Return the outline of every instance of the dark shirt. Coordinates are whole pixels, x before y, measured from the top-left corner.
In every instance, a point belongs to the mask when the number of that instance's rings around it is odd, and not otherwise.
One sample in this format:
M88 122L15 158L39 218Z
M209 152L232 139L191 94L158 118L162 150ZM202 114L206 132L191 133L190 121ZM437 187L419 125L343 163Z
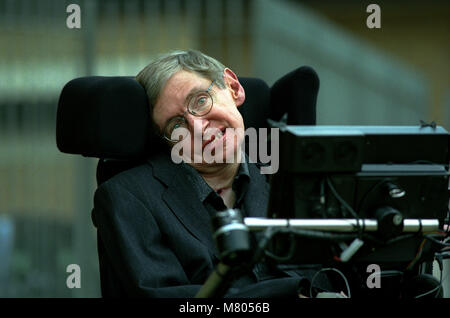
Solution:
M212 218L218 211L222 211L227 209L221 196L209 186L195 169L187 164L183 163L184 169L186 170L186 174L194 188L199 199L208 211ZM245 211L245 206L244 204L245 200L250 200L249 196L246 196L248 187L251 180L247 161L243 161L240 165L237 173L232 184L232 188L236 196L236 200L233 208L239 209L243 217L247 215ZM265 185L257 182L255 185L260 192L264 189Z

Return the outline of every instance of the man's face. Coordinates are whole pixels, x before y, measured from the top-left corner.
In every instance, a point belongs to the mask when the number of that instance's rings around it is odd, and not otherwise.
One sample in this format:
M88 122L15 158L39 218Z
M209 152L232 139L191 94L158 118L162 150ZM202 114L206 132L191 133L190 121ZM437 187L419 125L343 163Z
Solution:
M227 68L224 73L226 88L221 90L217 85L213 85L209 92L213 100L213 107L209 113L201 117L197 117L186 111L189 99L198 92L206 91L211 84L211 80L203 78L196 74L186 71L180 71L172 76L168 81L160 94L153 111L153 120L162 132L169 121L176 117L184 117L190 134L176 146L188 144L191 150L189 154L183 153L183 156L189 156L191 162L198 162L191 165L195 166L207 164L204 159L205 154L219 154L223 163L229 158L237 160L236 156L240 154L240 149L243 139L241 134L231 134L232 131L236 132L244 130L243 118L237 108L242 104L245 98L245 94L234 73Z

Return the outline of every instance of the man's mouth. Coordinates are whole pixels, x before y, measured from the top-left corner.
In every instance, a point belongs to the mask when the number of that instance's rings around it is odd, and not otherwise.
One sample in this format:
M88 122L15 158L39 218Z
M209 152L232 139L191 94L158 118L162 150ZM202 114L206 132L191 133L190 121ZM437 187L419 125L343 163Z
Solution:
M224 138L224 137L226 133L226 129L225 128L221 128L216 134L210 136L210 137L203 141L202 147L202 151L208 144L212 144Z

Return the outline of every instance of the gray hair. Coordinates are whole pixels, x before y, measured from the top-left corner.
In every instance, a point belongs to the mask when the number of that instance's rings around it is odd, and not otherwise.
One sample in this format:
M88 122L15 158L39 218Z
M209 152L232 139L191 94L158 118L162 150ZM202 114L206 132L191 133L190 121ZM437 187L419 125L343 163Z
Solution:
M151 117L153 113L153 108L156 103L160 93L169 79L176 73L182 70L189 71L197 74L204 78L215 81L215 84L222 89L226 88L223 76L223 72L226 67L221 63L215 59L201 52L194 50L189 50L183 51L177 50L159 56L148 64L145 68L138 73L136 79L145 89L149 100Z

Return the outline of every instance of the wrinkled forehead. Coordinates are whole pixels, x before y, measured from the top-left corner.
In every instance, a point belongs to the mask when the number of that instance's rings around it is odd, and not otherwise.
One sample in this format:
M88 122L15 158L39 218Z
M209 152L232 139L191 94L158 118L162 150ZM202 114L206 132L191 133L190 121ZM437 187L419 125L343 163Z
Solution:
M186 98L191 92L205 90L210 83L210 80L204 78L197 74L187 71L182 70L171 76L162 89L154 106L153 111L153 119L158 126L161 126L168 119L178 115L182 115L184 113L186 106Z

